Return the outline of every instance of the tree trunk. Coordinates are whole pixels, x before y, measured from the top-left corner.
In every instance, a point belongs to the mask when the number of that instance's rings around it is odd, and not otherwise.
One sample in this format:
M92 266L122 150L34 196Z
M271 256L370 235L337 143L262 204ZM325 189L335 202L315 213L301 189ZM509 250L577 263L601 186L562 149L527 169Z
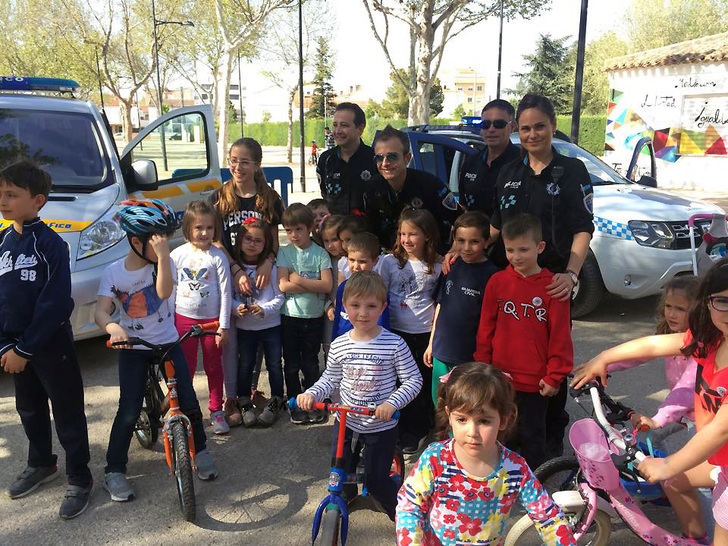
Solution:
M127 143L131 141L133 137L133 127L131 117L132 98L125 100L118 96L122 125L122 132L125 137Z
M418 26L417 34L416 73L416 88L408 90L410 95L408 118L408 123L412 125L426 124L429 120L429 95L432 83L431 66L435 30L432 24L432 6L428 5Z
M227 155L227 151L229 131L228 122L229 124L229 90L231 77L232 57L232 50L227 47L221 59L220 70L220 75L218 79L218 92L216 92L218 113L218 156L222 161Z
M293 163L292 156L292 146L293 124L293 105L298 86L294 87L289 96L288 113L287 143L287 158L289 164Z

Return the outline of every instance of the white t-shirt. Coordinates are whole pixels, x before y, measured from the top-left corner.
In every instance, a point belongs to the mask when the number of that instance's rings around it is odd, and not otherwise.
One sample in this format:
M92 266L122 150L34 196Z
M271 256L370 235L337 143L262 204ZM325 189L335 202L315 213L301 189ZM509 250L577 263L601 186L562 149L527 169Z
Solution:
M270 284L259 290L255 284L257 269L256 265L243 264L243 270L250 280L252 294L248 296L236 292L233 298L233 305L236 318L235 324L238 329L258 331L281 325L281 310L284 300L284 294L280 292L277 275L277 268L272 268ZM264 311L263 316L248 314L242 317L237 315L237 308L241 303L259 305Z
M222 328L230 328L231 298L230 267L227 258L223 251L213 245L207 250L199 250L190 243L186 243L173 250L170 255L176 267L175 285L172 299L175 312L185 317L195 319L218 319Z
M351 277L351 273L348 262L348 257L344 256L338 259L337 265L338 273L338 278L337 283L340 284Z
M410 259L400 270L399 263L394 255L389 254L380 259L379 272L388 288L389 298L390 324L392 329L407 333L417 334L430 332L434 313L434 304L433 291L441 271L441 264L436 262L431 273L427 274L427 265L423 262Z
M153 276L154 268L150 263L139 270L131 271L125 267L125 257L105 267L97 294L117 299L121 312L120 324L129 336L135 336L154 344L163 344L175 342L179 336L174 324L172 309L168 299L161 300L157 294ZM174 263L170 258L173 278L176 273ZM145 349L140 346L135 346L134 349Z

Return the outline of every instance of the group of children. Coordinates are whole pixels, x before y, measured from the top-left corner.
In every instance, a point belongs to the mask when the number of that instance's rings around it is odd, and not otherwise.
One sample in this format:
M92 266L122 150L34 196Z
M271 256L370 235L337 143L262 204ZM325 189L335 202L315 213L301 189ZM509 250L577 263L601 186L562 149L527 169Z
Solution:
M568 303L549 297L546 290L552 275L537 264L544 247L539 219L521 214L504 225L501 234L510 266L500 272L487 259L490 225L482 212L462 213L452 229L454 260L443 275L437 224L427 210L407 209L401 214L395 247L386 255L361 218L330 216L321 202L291 204L281 218L289 243L279 248L270 281L242 296L233 289L230 273L256 279L256 268L268 260L274 247L271 225L250 217L239 226L232 255L217 247L219 221L214 209L202 201L189 204L182 221L186 243L170 253L169 236L179 227L175 212L162 202L150 199L126 201L117 216L130 241L129 255L108 267L100 283L95 321L118 343L135 335L155 344L173 343L191 324L218 320L220 334L203 342L203 365L208 379L210 416L215 432L226 432L221 351L234 335L238 342L237 393L249 394L261 344L269 377L272 401L259 416L249 407L242 416L245 424L272 425L286 398L297 397L299 409L290 413L292 423L324 421L328 417L311 409L314 402L338 395L345 404L376 406L375 417L351 417L347 431L369 446L364 463L368 489L387 514L397 521L397 542L488 543L503 534L506 517L517 499L535 520L545 543L574 544L573 537L564 517L530 471L545 459L545 399L555 394L574 363ZM57 473L51 446L47 398L52 400L59 438L67 454L68 487L60 516L75 517L87 507L92 485L81 381L68 323L71 309L68 252L64 242L37 218L51 187L47 174L26 161L0 172L0 211L13 225L0 232L1 367L14 375L18 410L30 443L28 466L8 491L13 498L24 496ZM705 532L691 488L714 485L715 543L727 543L728 410L721 405L728 389L724 338L728 333L728 263L719 263L702 281L696 297L694 283L667 286L659 335L606 351L578 370L575 384L605 373L616 362L629 361L624 367L658 356L672 357L665 365L673 392L654 418L635 416L635 423L653 428L694 414L698 432L685 447L662 462L647 459L639 468L651 480L674 478L666 490L688 537L700 538ZM125 476L131 435L142 404L148 351L126 345L119 353L120 402L109 439L104 485L114 501L130 500L134 493ZM219 474L206 446L202 414L192 384L198 347L194 341L173 351L181 407L192 423L199 479L213 479ZM424 447L436 422L436 442L427 447L400 490L388 475L396 444L413 453ZM318 357L323 342L328 361L321 375ZM113 319L114 301L120 304L121 320ZM697 393L692 407L688 400L691 389ZM397 409L402 413L398 423L391 419Z

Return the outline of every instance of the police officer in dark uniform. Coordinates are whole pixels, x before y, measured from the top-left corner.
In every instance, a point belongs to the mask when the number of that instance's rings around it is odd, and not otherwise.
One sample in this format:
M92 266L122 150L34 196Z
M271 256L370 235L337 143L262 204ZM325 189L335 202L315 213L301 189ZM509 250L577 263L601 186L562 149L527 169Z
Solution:
M510 103L502 99L495 99L486 104L481 113L481 122L480 131L486 146L484 150L476 155L468 157L461 167L459 179L459 193L461 205L468 210L480 210L490 217L493 211L497 178L502 166L519 157L519 148L510 141L510 135L515 130L514 109Z
M541 219L546 248L539 258L539 264L555 273L547 291L550 296L562 300L570 299L586 255L594 228L592 211L593 191L589 174L585 166L579 159L562 156L551 145L556 126L556 118L553 105L546 97L527 93L519 103L516 117L522 149L522 157L503 167L497 181L495 210L491 218L491 242L497 238L504 223L518 213L530 213ZM566 380L558 392L549 401L547 412L547 448L549 457L555 456L563 450L563 433L570 419L564 409L566 401Z
M376 167L373 160L374 152L372 148L364 144L361 138L366 125L365 114L359 106L350 102L337 104L333 118L333 132L336 146L323 152L319 158L317 166L317 172L322 196L327 202L330 213L346 215L363 210L363 193L369 186L376 173Z
M425 171L407 168L411 155L408 136L404 133L388 125L378 134L374 144L375 160L379 174L368 191L364 195L365 206L364 211L370 224L370 229L378 236L383 247L387 249L393 248L396 239L398 218L405 207L425 208L433 214L440 230L442 244L446 244L449 239L451 226L459 214L459 209L456 199L449 189L439 178Z

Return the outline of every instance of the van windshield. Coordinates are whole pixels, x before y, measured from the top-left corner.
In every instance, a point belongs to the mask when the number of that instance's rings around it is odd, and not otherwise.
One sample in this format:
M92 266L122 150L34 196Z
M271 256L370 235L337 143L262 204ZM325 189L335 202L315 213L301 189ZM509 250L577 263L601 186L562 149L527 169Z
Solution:
M28 158L33 160L50 173L53 183L53 189L57 191L70 191L91 192L110 184L110 169L94 119L91 115L81 113L18 109L0 109L0 169L20 159Z

